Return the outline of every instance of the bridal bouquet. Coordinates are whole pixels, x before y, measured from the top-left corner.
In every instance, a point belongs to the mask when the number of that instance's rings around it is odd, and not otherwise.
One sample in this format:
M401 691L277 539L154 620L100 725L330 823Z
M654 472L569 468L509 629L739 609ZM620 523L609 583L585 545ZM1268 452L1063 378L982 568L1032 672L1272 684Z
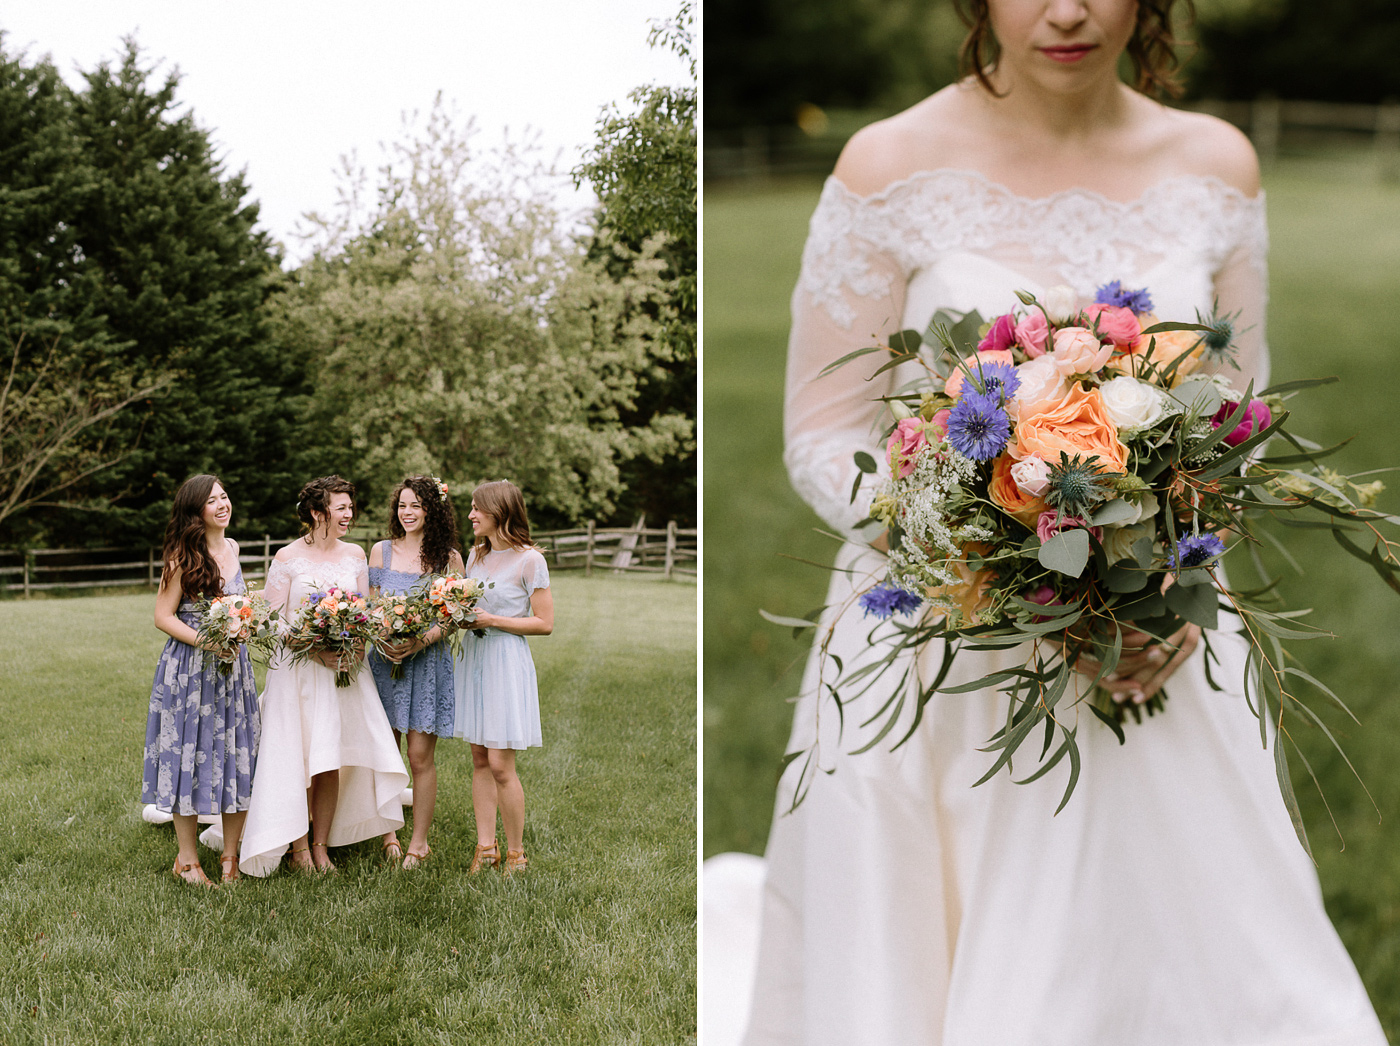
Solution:
M369 611L375 630L373 641L376 648L387 657L386 647L421 638L435 623L435 609L423 591L419 589L405 594L382 594L370 602ZM395 680L404 678L403 663L390 661L390 677Z
M985 324L979 315L936 316L927 335L905 330L888 345L858 350L827 369L874 351L891 355L885 367L911 363L922 375L889 397L888 476L875 486L868 523L888 535L888 577L859 595L858 607L896 625L878 663L849 673L838 662L833 694L840 703L862 692L905 655L941 639L945 653L936 677L891 700L875 717L879 734L862 751L884 740L911 698L916 710L908 739L932 695L996 688L1009 699L1005 724L987 743L995 759L980 784L1007 766L1029 737L1045 735L1033 781L1068 757L1067 803L1079 775L1079 754L1069 705L1083 703L1125 742L1124 724L1164 710L1164 692L1140 704L1123 703L1098 685L1120 663L1126 631L1142 633L1161 646L1188 622L1211 630L1224 610L1249 643L1245 687L1266 744L1270 719L1276 728L1275 761L1281 790L1304 840L1283 747L1285 708L1327 729L1293 687L1301 681L1346 711L1336 694L1284 657L1280 641L1328 634L1296 620L1308 611L1280 606L1258 553L1262 521L1331 528L1339 542L1400 591L1400 558L1377 524L1400 522L1371 508L1383 484L1342 475L1317 463L1330 452L1290 431L1288 402L1299 390L1331 380L1287 382L1259 392L1212 371L1234 360L1232 319L1198 316L1195 322L1158 322L1148 290L1127 290L1115 281L1083 307L1069 288L1055 288L1040 299L1020 293L1020 307ZM1026 645L1025 664L956 687L943 684L962 648L1006 649ZM1261 581L1252 591L1238 588L1215 569L1222 555L1236 546L1251 555ZM870 455L858 452L854 500L864 479L882 472ZM1207 679L1215 656L1205 632ZM1265 443L1274 438L1285 447L1266 455ZM814 621L769 618L804 628Z
M460 638L458 630L470 626L481 598L487 589L494 586L494 582L485 582L480 579L465 577L453 571L433 577L427 591L427 599L436 614L437 620L449 630L454 652L460 652ZM484 629L473 629L474 634L481 638L486 634Z
M350 685L360 668L364 646L374 641L377 633L368 602L360 592L349 592L334 586L322 592L314 592L304 599L297 611L285 640L296 662L305 663L318 650L335 652L343 666L336 671L336 686L343 688Z
M279 615L259 593L225 595L199 601L195 608L199 618L196 631L200 646L215 655L220 675L230 676L241 645L246 645L265 659L271 655L278 643L277 622Z

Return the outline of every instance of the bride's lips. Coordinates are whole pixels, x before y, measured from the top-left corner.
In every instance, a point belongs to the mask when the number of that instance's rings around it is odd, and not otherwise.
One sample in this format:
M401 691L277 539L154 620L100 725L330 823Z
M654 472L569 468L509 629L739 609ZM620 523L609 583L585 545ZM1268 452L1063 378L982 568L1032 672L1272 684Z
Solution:
M1068 64L1079 61L1098 46L1091 44L1075 44L1073 45L1058 45L1037 48L1046 56L1057 62Z

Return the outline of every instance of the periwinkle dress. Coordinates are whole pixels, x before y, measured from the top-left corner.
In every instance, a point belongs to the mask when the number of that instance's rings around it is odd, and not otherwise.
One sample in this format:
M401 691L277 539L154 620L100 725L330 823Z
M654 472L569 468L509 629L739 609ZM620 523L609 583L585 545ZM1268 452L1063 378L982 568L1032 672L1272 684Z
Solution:
M463 654L456 666L457 717L455 735L488 748L519 750L542 745L537 678L526 637L488 627L483 638L470 631L463 633ZM471 556L466 574L491 583L478 605L483 612L506 617L531 617L531 597L536 590L549 587L549 575L543 554L536 549L509 548Z
M382 704L391 726L400 733L410 730L442 737L453 735L456 703L454 692L453 661L447 644L439 641L402 662L403 678L396 680L391 677L391 664L376 651L370 653L369 662ZM427 576L392 569L392 545L388 540L380 543L383 567L369 566L369 584L385 594L404 594Z
M150 698L144 755L142 801L166 812L189 816L239 812L248 809L261 731L260 713L253 672L246 648L241 649L229 675L220 673L216 657L171 636L160 653ZM195 603L183 601L177 609L178 620L194 629L199 626ZM246 591L240 568L224 586L224 594L240 594Z

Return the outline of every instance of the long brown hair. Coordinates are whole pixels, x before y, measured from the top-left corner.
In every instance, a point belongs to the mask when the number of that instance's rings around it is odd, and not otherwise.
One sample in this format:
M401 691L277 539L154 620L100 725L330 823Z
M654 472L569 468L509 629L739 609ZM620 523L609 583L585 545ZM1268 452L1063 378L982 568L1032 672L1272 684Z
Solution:
M203 512L215 484L222 485L218 477L210 474L198 474L184 481L175 494L163 542L161 587L165 586L172 572L178 568L183 598L192 599L223 594L223 579L219 565L208 550Z
M1134 87L1141 93L1157 97L1179 97L1184 89L1179 76L1181 62L1175 51L1179 43L1172 31L1172 10L1178 0L1138 0L1136 26L1125 50L1134 67ZM963 76L974 76L989 93L1000 98L985 71L994 66L999 55L999 46L992 31L988 0L954 0L954 6L969 32L959 50L960 68ZM1193 0L1180 0L1183 4L1188 22L1194 20Z
M516 485L506 479L482 483L472 491L472 500L476 508L492 517L500 535L511 548L524 549L533 547L527 513L522 493ZM491 550L489 540L479 536L474 542L472 554L474 558L479 558Z
M421 566L429 573L441 573L446 571L450 556L458 542L456 515L445 487L432 477L416 474L406 478L393 489L389 501L389 532L392 538L404 538L406 533L399 519L397 509L401 492L407 488L416 495L424 512L424 523L420 559Z
M353 484L337 475L316 478L304 485L299 494L296 509L301 526L303 538L309 542L316 525L316 521L313 512L329 518L329 505L332 495L342 493L348 494L351 499L351 508L358 514L355 503L355 488Z

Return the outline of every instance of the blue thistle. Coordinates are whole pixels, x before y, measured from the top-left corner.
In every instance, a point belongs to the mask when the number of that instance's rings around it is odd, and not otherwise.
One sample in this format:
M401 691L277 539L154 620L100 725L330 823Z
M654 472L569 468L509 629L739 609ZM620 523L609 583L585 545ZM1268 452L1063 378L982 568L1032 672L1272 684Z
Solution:
M952 410L947 421L947 440L958 452L975 461L988 461L996 457L1006 446L1010 433L1010 422L996 395L975 395L970 390L964 393Z
M1206 362L1218 366L1227 362L1239 370L1239 365L1235 358L1235 350L1233 343L1237 313L1221 317L1218 312L1218 302L1215 307L1209 316L1202 315L1198 309L1197 321L1210 327L1202 334L1203 355Z
M1137 315L1152 312L1153 303L1148 289L1127 290L1122 287L1121 281L1114 280L1098 288L1096 292L1095 303L1128 308Z
M923 604L921 598L903 589L887 583L881 583L861 595L858 602L867 617L872 614L882 619L889 619L894 613L907 614L912 613Z
M1196 535L1184 531L1177 542L1177 554L1171 560L1171 566L1180 569L1200 566L1213 560L1225 552L1225 543L1217 535L1208 533Z
M1060 464L1049 463L1049 487L1044 496L1046 503L1061 516L1073 516L1087 519L1093 507L1106 500L1115 492L1114 481L1125 474L1105 470L1101 465L1097 466L1098 456L1094 454L1086 460L1076 456L1072 459L1062 450Z

